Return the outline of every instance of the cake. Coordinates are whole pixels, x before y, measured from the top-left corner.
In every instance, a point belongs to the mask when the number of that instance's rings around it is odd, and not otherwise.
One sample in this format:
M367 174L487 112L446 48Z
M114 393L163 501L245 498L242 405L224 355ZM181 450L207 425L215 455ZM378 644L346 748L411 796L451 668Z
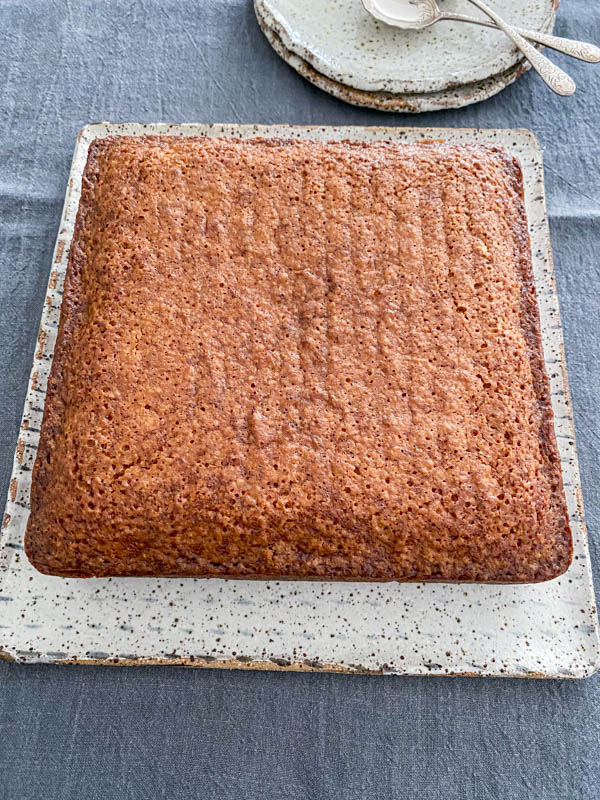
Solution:
M38 571L57 576L169 576L368 581L537 582L555 578L569 567L572 548L542 346L519 164L502 149L492 145L203 138L123 137L97 139L90 147L66 277L61 316L32 486L25 552Z

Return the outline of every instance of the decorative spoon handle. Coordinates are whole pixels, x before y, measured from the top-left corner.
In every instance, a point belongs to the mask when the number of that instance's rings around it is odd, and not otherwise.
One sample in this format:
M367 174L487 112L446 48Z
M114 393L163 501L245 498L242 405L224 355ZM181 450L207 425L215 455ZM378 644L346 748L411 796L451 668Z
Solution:
M531 41L534 41L547 47L575 58L584 61L591 63L600 63L600 48L590 43L578 41L539 32L517 29L518 33Z
M524 54L544 81L553 91L562 96L572 95L576 89L576 83L565 72L554 64L521 36L513 27L506 22L482 0L471 0L469 1L490 17L496 24L514 43Z
M528 30L514 26L516 32L526 39L543 45L554 50L590 63L600 63L600 48L590 43L582 42L535 31ZM499 27L493 22L466 15L444 13L442 19L467 22L491 28Z

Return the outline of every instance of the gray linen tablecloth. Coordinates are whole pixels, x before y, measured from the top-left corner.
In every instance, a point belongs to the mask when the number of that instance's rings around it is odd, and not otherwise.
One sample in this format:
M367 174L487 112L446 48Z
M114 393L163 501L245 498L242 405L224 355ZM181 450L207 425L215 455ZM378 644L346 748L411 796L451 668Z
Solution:
M581 682L333 676L186 670L179 668L112 668L21 666L0 662L0 800L65 800L191 798L355 799L420 798L427 800L573 800L600 797L600 676ZM349 107L305 83L273 53L257 26L250 0L0 0L0 493L4 500L75 136L85 122L107 120L523 127L533 129L544 147L549 208L593 560L600 569L599 393L600 387L600 144L600 70L558 57L579 82L579 92L567 101L556 98L531 74L491 100L464 110L413 117L385 114ZM560 34L600 41L600 7L589 0L563 0L556 29Z

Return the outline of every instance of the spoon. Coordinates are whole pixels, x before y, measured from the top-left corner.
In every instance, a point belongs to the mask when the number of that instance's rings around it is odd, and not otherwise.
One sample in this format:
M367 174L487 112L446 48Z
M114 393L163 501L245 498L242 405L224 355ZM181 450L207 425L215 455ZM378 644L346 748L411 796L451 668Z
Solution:
M394 26L409 29L422 29L442 20L466 22L496 29L496 24L491 21L465 15L442 12L436 2L423 4L430 7L423 12L418 3L414 5L403 0L366 0L363 4L371 14L382 21ZM515 26L515 30L524 38L578 59L591 63L600 63L600 48L592 44L578 41L543 33L523 29Z
M587 61L600 61L600 49L586 43L574 42L549 35L516 29L505 22L481 0L469 0L490 17L493 22L488 22L472 17L442 13L435 0L362 0L364 8L376 18L392 26L408 29L421 30L441 20L458 20L498 28L504 31L526 56L547 84L557 93L566 96L574 93L576 87L573 80L564 72L551 62L523 38L523 34L536 41Z

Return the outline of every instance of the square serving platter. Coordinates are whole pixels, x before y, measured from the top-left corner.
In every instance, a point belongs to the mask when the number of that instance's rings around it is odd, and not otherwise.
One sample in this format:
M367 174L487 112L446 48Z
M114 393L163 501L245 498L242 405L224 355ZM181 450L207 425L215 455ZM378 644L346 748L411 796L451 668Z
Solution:
M84 128L78 136L42 316L0 538L0 657L21 662L142 665L155 664L360 673L584 678L600 667L600 643L564 354L563 339L550 249L541 153L535 137L529 131L374 127L311 127L180 124L97 123ZM246 138L257 137L414 142L438 138L454 143L492 142L503 146L522 163L544 347L569 514L574 538L574 560L567 573L554 581L535 585L403 584L254 581L211 579L65 579L40 575L30 564L22 549L29 508L31 472L36 457L46 389L60 314L63 284L89 144L99 136L149 134Z

